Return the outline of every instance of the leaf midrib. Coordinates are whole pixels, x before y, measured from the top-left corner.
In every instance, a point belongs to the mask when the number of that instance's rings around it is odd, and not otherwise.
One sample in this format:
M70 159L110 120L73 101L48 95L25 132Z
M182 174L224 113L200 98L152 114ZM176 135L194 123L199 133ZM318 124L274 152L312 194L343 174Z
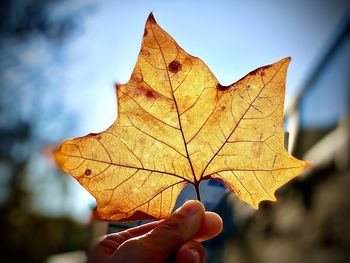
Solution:
M178 118L179 128L183 141L184 146L185 148L186 154L192 173L194 181L192 184L194 184L196 188L197 192L198 190L199 180L197 180L195 172L189 154L184 134L182 127L182 124L180 115L176 99L175 97L173 88L171 80L169 73L164 55L160 44L155 34L153 29L153 25L151 23L151 28L155 41L156 41L159 48L160 53L162 57L169 84L171 91L172 97L175 105L177 117Z

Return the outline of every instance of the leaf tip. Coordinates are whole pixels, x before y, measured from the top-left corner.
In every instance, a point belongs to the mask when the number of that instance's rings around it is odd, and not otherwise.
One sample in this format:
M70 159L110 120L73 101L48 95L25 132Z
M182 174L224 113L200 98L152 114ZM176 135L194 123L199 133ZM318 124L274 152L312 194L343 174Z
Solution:
M281 61L287 64L287 65L290 64L290 63L292 59L289 55L288 57L283 58Z
M156 22L155 18L154 17L153 12L151 12L148 17L147 20L147 24L150 23L155 24Z
M60 146L57 146L53 148L51 153L52 153L53 160L54 160L58 167L62 167L61 165L64 161L64 157L61 150L62 146L63 145L58 145Z
M304 170L306 170L312 167L312 164L311 163L306 161L301 161L303 162L303 166Z

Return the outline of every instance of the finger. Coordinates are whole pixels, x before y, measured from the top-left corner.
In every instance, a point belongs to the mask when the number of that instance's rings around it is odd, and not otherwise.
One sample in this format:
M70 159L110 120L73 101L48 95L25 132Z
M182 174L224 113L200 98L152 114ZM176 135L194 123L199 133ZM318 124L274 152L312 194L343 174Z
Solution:
M102 248L113 252L111 254L118 248L120 244L112 240L105 239L99 243L98 244L96 247L98 248Z
M158 226L161 221L157 221L149 223L143 225L125 230L120 232L114 233L109 234L105 236L105 239L111 240L119 244L125 243L124 242L128 239L143 235L149 232L155 228L157 226Z
M208 240L220 234L223 228L223 222L221 218L218 214L211 212L205 212L204 218L203 219L202 224L199 230L193 239L200 242Z
M192 239L200 229L204 215L204 207L200 202L191 200L193 201L188 201L179 209L162 222L152 231L148 234L138 239L129 240L122 244L113 256L120 259L129 259L130 255L134 251L138 251L138 253L133 255L133 262L163 262L172 254L176 251L187 241Z
M136 227L128 229L128 231L133 237L143 235L154 229L156 227L157 227L162 220L160 221L156 221L141 225L141 226Z
M206 253L204 248L202 244L198 242L192 240L187 242L181 246L177 253L175 262L178 263L200 263L205 262L206 257Z
M99 243L88 251L88 259L87 263L92 263L103 262L114 253L117 248L120 245L111 240L104 239L104 240Z
M89 251L88 262L102 262L113 254L119 246L127 240L136 236L144 235L153 229L158 225L160 221L156 221L136 227L123 231L116 233L112 233L107 235Z
M183 244L187 241L192 239L200 229L204 215L204 209L203 204L197 201L192 200L186 202L182 207L166 219L147 236L145 237L145 241L150 244L153 244L155 248L157 248L159 256L164 259L159 261L162 262L172 254L173 252L178 250L182 244Z

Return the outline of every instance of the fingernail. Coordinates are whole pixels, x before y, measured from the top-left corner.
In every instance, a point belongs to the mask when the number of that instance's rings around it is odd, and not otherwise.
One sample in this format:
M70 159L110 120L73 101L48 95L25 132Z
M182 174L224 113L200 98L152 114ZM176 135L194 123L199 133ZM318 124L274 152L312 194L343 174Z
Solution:
M200 205L192 201L188 201L181 207L180 212L183 214L189 216L193 216L199 212L201 208Z
M199 263L200 261L200 255L198 251L193 249L190 249L191 257L192 255L192 260L191 262L195 263Z

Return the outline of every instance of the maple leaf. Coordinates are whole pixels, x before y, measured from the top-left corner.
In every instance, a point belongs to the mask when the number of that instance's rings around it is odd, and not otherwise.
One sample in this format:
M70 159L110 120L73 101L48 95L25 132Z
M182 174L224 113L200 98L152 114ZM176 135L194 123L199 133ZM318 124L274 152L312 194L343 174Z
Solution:
M239 198L256 209L262 200L276 200L274 194L275 190L299 174L307 167L307 163L294 158L284 149L283 111L286 73L290 58L286 58L271 65L258 68L230 86L222 86L202 60L186 53L165 31L160 28L151 14L147 20L141 48L136 65L128 82L117 86L118 108L118 118L105 132L65 141L54 153L56 161L63 170L72 175L96 198L98 218L119 221L159 218L164 218L172 211L178 195L186 184L193 184L199 197L198 187L201 181L211 179L219 180L230 190L234 191Z

